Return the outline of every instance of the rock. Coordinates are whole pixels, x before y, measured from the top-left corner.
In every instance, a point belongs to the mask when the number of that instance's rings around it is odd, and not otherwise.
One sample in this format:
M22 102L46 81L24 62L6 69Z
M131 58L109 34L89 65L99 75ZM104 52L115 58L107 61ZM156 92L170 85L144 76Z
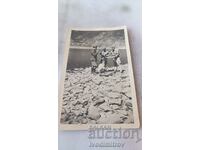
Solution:
M67 115L65 109L63 108L62 107L61 114L60 122L65 122L66 118L67 120Z
M69 113L61 114L61 122L64 122L69 121L74 119L75 115L75 114L71 112Z
M82 104L84 108L87 104L88 106L88 101L89 100L85 101L82 103Z
M100 85L103 81L99 80L101 81L97 80L92 80L96 85Z
M86 93L88 94L83 94L83 97L82 98L86 100L91 100L93 95L91 94L93 93Z
M76 94L83 93L83 89L81 88L77 88L79 89L75 89L72 91Z
M90 119L97 120L100 118L100 115L98 111L98 107L97 109L96 107L91 105L88 109L88 116Z
M102 74L91 74L91 67L85 68L77 68L73 70L67 70L66 78L64 87L63 100L63 108L70 111L66 112L62 110L61 118L63 121L63 123L76 124L96 124L101 117L101 122L109 123L110 122L117 122L121 123L125 121L129 122L133 121L127 113L128 111L132 112L132 103L131 96L130 79L127 73L128 65L122 65L121 67L124 71L121 73L113 73L113 68L108 69L107 71ZM107 118L108 120L104 119Z
M96 121L94 120L89 120L89 122L87 123L92 124L96 124Z
M86 115L87 113L87 109L85 108L81 108L80 111L81 114Z
M120 78L116 80L115 83L117 84L121 82L121 79Z
M91 68L89 67L87 68L85 68L84 72L87 73L91 73Z
M107 105L109 104L104 103L100 105L99 108L104 110L105 112L113 110Z
M63 99L63 101L70 101L72 97L70 96L64 96Z
M83 116L79 115L80 116L76 116L73 121L77 123L81 123L84 118Z
M127 118L124 122L125 123L134 123L133 112L131 111L126 112L128 113L128 117Z
M125 120L124 123L126 124L135 123L130 119L129 118Z
M80 111L82 108L82 104L78 104L74 106L75 109L73 110L77 110Z
M109 104L112 105L116 105L121 106L122 102L122 100L120 99L109 99Z
M88 104L89 99L88 98L84 96L85 97L81 96L83 97L79 97L78 100L81 104L86 105Z
M103 99L98 99L100 100L96 100L94 104L94 106L99 105L100 105L106 101Z
M66 112L65 108L62 108L61 113L61 114L65 114Z
M79 116L80 112L79 110L76 110L72 112L77 116Z
M65 87L67 88L71 86L71 82L70 81L67 81L68 80L68 78L65 79L66 81L65 81L64 87ZM67 79L67 80L66 80Z
M86 120L85 118L81 120L82 125L83 124L87 124L88 123L87 118Z
M111 105L110 107L114 110L120 109L118 105Z
M97 101L99 98L97 96L93 96L92 99L92 101Z
M77 105L81 104L81 102L80 101L76 101L76 100L72 102L72 105L76 106Z
M111 114L107 115L107 117L105 116L100 117L98 121L96 122L99 124L114 124L123 123L123 117L118 114Z
M83 94L88 94L90 91L90 89L88 85L86 88L84 88Z
M118 112L123 115L126 116L128 116L128 112L125 110L119 110Z
M62 106L68 105L68 101L63 101Z
M94 88L91 88L91 94L94 96L98 95L97 94L97 90L94 90Z
M99 89L97 94L99 98L100 98L103 99L101 98L105 99L105 95L101 92L103 90Z
M71 86L69 87L64 87L64 92L66 93L70 92L69 93L73 90L73 87Z
M125 75L121 76L121 79L124 79L128 77L128 75Z
M72 113L71 113L69 109L63 108L62 107L61 114L61 120L59 121L64 122L70 119L71 115L73 118L74 114Z
M132 107L132 103L130 102L126 102L125 105L130 108Z
M121 94L119 93L114 92L111 92L107 95L111 98L114 99L118 98L121 98Z

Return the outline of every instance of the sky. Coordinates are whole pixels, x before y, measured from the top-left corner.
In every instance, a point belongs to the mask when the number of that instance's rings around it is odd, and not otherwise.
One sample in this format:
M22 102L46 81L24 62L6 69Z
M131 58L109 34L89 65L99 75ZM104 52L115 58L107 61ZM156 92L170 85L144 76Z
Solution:
M125 48L125 41L124 34L124 30L106 31L77 31L73 30L71 36L71 42L70 46L77 47L90 47L95 46L108 48L109 47L114 47L118 48L121 47Z

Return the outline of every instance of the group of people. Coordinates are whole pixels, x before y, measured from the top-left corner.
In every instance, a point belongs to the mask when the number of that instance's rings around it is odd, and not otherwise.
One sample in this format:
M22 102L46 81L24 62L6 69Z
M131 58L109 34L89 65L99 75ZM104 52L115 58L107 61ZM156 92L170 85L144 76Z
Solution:
M118 49L117 49L114 47L111 48L111 51L105 48L101 49L97 49L99 48L97 46L93 46L93 50L91 52L91 57L92 55L91 62L91 72L94 73L101 73L106 71L108 66L108 58L111 58L113 60L114 70L115 74L117 72L119 67L121 63L120 56ZM100 55L100 60L98 60L98 59Z

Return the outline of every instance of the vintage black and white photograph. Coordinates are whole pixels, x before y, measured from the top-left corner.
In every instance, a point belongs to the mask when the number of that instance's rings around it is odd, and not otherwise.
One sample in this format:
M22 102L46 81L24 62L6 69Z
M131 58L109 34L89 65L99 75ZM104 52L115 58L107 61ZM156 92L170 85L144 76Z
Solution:
M125 26L120 28L106 29L94 29L90 30L82 29L73 29L69 31L69 37L66 49L66 58L64 58L63 80L61 83L62 88L61 89L59 115L61 129L73 129L74 126L76 130L85 128L89 125L109 124L121 127L128 127L139 128L139 123L138 110L135 89L131 58L128 40L128 35Z

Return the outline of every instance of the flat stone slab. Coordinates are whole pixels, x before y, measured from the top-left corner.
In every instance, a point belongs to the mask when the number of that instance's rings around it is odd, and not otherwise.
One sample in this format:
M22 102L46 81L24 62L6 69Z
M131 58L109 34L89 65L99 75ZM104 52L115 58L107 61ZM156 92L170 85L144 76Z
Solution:
M95 120L99 119L100 117L100 115L98 111L98 108L92 105L91 105L88 110L88 118Z

